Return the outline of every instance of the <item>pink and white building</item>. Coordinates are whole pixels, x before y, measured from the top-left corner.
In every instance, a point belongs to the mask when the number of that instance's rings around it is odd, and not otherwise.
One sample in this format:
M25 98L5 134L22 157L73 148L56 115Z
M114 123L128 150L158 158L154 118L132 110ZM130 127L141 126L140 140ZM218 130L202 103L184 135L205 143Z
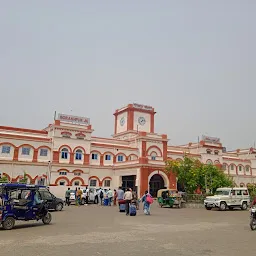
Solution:
M155 132L154 121L155 112L153 107L137 104L131 104L118 110L114 113L115 120L114 127L114 135L110 138L93 137L93 128L88 118L60 114L52 124L42 130L37 130L0 126L0 174L5 176L14 183L23 177L25 171L29 183L49 185L52 190L60 196L64 194L67 186L74 187L84 186L110 188L115 188L119 186L136 188L140 195L149 188L153 193L160 188L177 188L176 176L164 172L165 163L166 159L182 159L185 154L198 159L203 163L220 165L227 174L231 175L238 186L245 186L250 183L256 183L256 150L252 148L226 152L219 139L204 136L199 143L190 143L180 146L168 146L168 139L166 134L159 134Z

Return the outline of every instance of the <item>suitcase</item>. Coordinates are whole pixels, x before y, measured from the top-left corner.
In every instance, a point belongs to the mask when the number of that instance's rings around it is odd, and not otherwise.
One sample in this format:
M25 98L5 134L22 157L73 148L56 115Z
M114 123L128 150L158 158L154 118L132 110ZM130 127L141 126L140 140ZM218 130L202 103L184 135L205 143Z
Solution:
M130 207L130 216L136 216L136 206L133 204L131 204Z
M119 207L119 211L121 212L125 212L126 208L126 205L124 204L120 204Z

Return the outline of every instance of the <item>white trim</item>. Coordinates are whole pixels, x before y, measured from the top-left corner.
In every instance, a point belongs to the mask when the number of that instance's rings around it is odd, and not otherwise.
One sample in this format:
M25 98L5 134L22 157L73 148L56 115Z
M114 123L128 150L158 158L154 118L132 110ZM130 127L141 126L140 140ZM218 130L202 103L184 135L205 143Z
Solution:
M164 181L164 185L166 188L170 188L169 180L166 174L162 171L155 171L151 173L148 177L148 192L149 190L149 185L150 179L154 176L152 175L158 174L162 176L160 177L162 177Z

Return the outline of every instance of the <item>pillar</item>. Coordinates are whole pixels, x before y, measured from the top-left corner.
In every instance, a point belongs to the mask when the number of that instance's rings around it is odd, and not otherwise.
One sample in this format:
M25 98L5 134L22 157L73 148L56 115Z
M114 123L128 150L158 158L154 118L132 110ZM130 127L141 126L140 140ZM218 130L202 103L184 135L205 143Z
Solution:
M143 196L144 193L147 189L148 191L148 176L149 172L148 167L141 167L140 170L140 197Z

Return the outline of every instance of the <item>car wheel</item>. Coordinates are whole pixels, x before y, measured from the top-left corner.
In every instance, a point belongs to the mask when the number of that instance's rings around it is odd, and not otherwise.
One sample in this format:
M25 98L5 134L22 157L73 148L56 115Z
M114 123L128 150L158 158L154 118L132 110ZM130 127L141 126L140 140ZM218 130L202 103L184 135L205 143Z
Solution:
M207 209L205 210L212 210L212 207L207 207L208 206L204 207Z
M2 223L2 225L3 229L7 230L11 230L13 228L15 224L15 219L12 217L7 217Z
M96 195L94 202L94 204L98 204L98 200L99 201L97 196Z
M62 203L58 203L56 206L55 210L58 211L62 211L63 207L63 204Z
M247 210L248 207L246 202L243 202L242 205L241 209L243 210Z
M225 211L227 207L226 203L225 202L221 202L220 204L220 208L219 208L221 211Z
M50 224L50 223L52 219L52 217L50 213L49 212L42 218L42 222L46 225Z

